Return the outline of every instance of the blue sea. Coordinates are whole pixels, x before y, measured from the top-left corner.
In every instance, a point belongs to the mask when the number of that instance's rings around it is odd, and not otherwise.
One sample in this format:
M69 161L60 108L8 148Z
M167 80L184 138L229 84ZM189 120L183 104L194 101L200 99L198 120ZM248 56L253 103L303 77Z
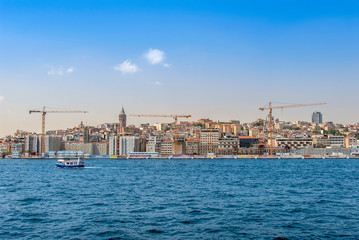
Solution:
M85 169L59 169L55 167L55 160L0 159L0 239L277 239L359 239L359 159L332 159L270 160L266 159L178 160L155 159L141 160L119 160L111 159L85 160Z

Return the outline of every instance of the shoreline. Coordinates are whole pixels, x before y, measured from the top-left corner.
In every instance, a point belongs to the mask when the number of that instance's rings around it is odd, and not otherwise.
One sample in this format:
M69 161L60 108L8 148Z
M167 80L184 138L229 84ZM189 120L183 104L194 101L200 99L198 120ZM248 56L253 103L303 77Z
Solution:
M340 156L342 157L334 156L325 156L321 157L151 157L133 157L125 158L127 157L121 158L100 157L98 158L83 158L86 160L103 160L107 159L118 160L146 160L151 159L166 160L164 159L173 160L211 160L220 159L225 160L229 159L244 160L256 160L260 159L261 160L265 159L270 160L279 160L283 159L288 160L313 159L359 159L359 157L351 156ZM31 158L27 157L22 157L20 158L3 158L1 159L16 160L21 160L19 159L28 160L56 160L63 157L54 158L54 157L50 158L36 157ZM78 159L75 157L67 157L65 158L74 159Z

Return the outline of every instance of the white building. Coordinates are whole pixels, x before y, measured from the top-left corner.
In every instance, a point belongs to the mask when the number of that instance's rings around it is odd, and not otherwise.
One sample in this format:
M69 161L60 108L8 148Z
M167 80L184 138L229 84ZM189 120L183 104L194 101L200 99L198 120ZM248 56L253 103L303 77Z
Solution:
M141 146L141 141L140 137L134 136L121 136L119 140L119 155L128 155L132 152L140 152Z
M161 148L161 144L162 138L160 137L155 136L151 136L150 138L149 136L146 146L146 152L155 152L160 153Z
M116 136L110 136L109 139L109 155L118 155L118 138L120 137Z

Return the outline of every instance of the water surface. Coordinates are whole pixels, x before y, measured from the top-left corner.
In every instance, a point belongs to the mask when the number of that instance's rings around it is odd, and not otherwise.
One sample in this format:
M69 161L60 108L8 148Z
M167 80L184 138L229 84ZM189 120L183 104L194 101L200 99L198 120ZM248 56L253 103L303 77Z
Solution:
M0 159L0 239L273 239L277 237L292 239L359 239L359 159L273 160L262 159L167 160L150 159L146 160L86 160L86 169L55 169L55 160Z

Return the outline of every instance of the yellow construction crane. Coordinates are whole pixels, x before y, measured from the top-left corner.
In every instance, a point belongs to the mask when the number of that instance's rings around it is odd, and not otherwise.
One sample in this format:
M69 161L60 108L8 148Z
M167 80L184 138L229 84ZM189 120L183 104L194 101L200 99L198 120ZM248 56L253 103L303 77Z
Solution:
M87 111L49 111L45 109L45 105L43 108L43 110L31 110L30 109L29 114L34 113L42 113L42 131L41 136L42 134L41 141L41 153L44 153L45 148L44 143L45 145L45 117L47 113L87 113Z
M273 155L273 135L272 137L273 130L272 111L274 109L279 109L297 107L312 106L319 105L323 105L327 103L323 102L319 103L299 104L290 105L276 106L272 106L272 104L273 103L269 102L269 107L259 108L260 111L269 110L269 124L270 138L269 136L270 144L269 142L270 148L270 155Z
M174 151L176 156L178 154L177 147L177 122L178 118L188 118L192 116L190 115L166 115L148 114L131 114L128 116L143 117L169 117L174 119L175 134L174 141L175 151Z

